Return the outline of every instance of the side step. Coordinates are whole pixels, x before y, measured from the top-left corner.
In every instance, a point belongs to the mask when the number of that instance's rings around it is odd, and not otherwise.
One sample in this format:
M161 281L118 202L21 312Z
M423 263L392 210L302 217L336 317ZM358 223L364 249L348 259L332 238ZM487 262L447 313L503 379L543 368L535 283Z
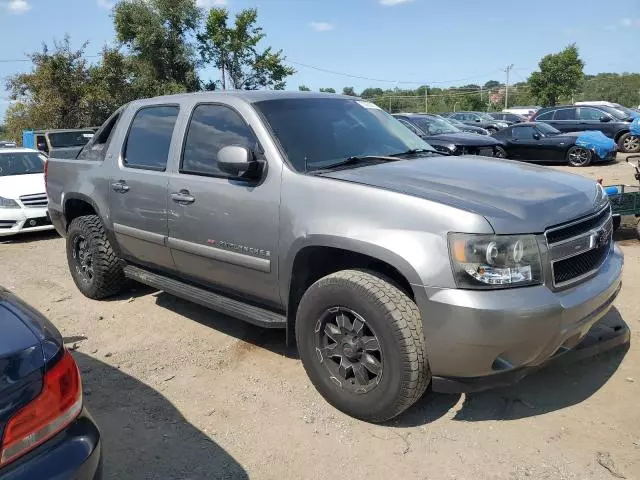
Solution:
M216 311L265 328L287 328L286 316L262 308L247 304L201 288L128 264L124 269L125 276L136 281Z

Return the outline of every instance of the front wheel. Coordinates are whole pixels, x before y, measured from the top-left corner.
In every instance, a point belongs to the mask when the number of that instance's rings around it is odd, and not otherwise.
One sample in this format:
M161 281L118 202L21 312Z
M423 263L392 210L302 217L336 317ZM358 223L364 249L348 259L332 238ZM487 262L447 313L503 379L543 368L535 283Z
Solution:
M349 415L366 421L381 422L399 415L422 396L431 378L420 315L416 305L408 296L384 279L370 273L356 270L344 270L325 277L313 284L303 296L298 309L296 324L296 340L303 365L314 386L330 404Z
M507 157L507 153L505 149L502 147L498 146L495 148L494 157L506 159Z
M588 149L583 147L577 146L572 146L567 152L566 158L569 165L575 167L583 167L587 166L591 163L592 159L592 152Z

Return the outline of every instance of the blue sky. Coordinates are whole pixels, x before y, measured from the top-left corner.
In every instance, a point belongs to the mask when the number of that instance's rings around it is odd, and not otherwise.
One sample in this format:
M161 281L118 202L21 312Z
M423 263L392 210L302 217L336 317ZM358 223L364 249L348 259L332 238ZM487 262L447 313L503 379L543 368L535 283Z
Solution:
M504 80L504 67L514 63L513 81L524 80L545 54L559 50L575 41L585 62L586 73L640 71L640 2L636 0L619 0L613 3L600 0L567 1L563 0L526 2L513 0L474 1L394 0L197 0L202 5L224 4L233 12L246 7L258 7L259 22L267 34L267 43L277 49L281 49L299 72L288 80L287 88L296 89L301 83L313 88L332 87L338 90L345 86L354 86L357 92L367 87L410 87L426 84L444 86L483 82L490 79ZM103 45L112 43L114 36L110 14L111 0L0 0L0 78L29 69L30 63L13 61L69 33L75 46L89 40L88 55L98 53ZM386 81L371 81L320 71L301 64L353 75ZM0 119L7 107L6 94L0 90ZM217 78L216 71L203 71L203 79Z

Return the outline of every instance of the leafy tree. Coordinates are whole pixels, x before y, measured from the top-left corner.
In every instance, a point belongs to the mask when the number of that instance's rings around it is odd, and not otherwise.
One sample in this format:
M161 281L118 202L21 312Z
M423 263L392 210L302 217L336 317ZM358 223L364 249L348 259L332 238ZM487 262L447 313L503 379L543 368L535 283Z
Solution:
M601 74L587 76L585 79L580 99L585 101L596 100L603 100L618 103L626 106L637 107L640 103L640 74L634 73L633 74L627 73L620 74L616 73L599 73Z
M491 90L493 89L501 86L501 84L499 81L493 80L488 80L484 85L484 89L487 90Z
M212 63L221 71L221 85L224 90L227 86L227 76L233 89L242 89L251 90L262 88L285 89L285 78L295 73L293 68L284 64L286 58L282 54L282 50L274 52L270 46L260 52L258 45L266 36L261 27L257 26L257 10L253 8L241 10L236 16L234 26L228 26L228 20L229 14L227 8L212 8L207 17L204 32L198 36L201 56L205 64Z
M21 73L9 77L6 84L11 99L16 102L8 109L6 116L7 129L12 138L20 138L21 130L27 128L73 128L86 126L86 107L85 96L88 79L88 68L84 56L86 43L76 50L72 48L69 37L65 36L63 41L54 43L53 52L45 43L41 51L28 55L33 64L33 70L29 73Z
M343 95L353 96L357 96L357 95L353 87L344 87L343 90Z
M158 88L159 83L168 85L159 87L163 90L195 91L199 89L200 85L196 70L196 60L194 46L189 41L196 33L200 18L200 12L194 0L121 0L115 5L113 17L117 40L127 46L133 57L138 62L137 69L139 74L144 73L149 77L147 81L151 88Z
M546 106L550 105L552 106L557 104L560 97L567 97L576 92L583 79L583 72L584 62L580 59L578 49L574 43L557 54L550 54L543 57L539 64L540 70L532 73L529 79L529 83L532 95L536 97L540 103Z
M361 97L364 98L369 98L378 97L384 95L384 91L380 88L365 88L361 93Z
M305 85L301 85L297 88L299 88L299 91L311 91L311 89Z
M336 93L335 89L331 88L320 88L319 91L325 93Z

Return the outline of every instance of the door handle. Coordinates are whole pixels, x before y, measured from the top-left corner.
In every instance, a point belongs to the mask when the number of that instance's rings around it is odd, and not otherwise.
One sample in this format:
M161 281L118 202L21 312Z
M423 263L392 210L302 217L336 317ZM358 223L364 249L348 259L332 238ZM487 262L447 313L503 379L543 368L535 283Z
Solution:
M175 192L170 195L173 201L183 205L190 204L195 202L195 197L191 195L188 190L182 190L179 192Z
M125 193L129 191L130 187L123 181L118 181L120 182L116 182L112 183L112 189L116 192L121 193Z

